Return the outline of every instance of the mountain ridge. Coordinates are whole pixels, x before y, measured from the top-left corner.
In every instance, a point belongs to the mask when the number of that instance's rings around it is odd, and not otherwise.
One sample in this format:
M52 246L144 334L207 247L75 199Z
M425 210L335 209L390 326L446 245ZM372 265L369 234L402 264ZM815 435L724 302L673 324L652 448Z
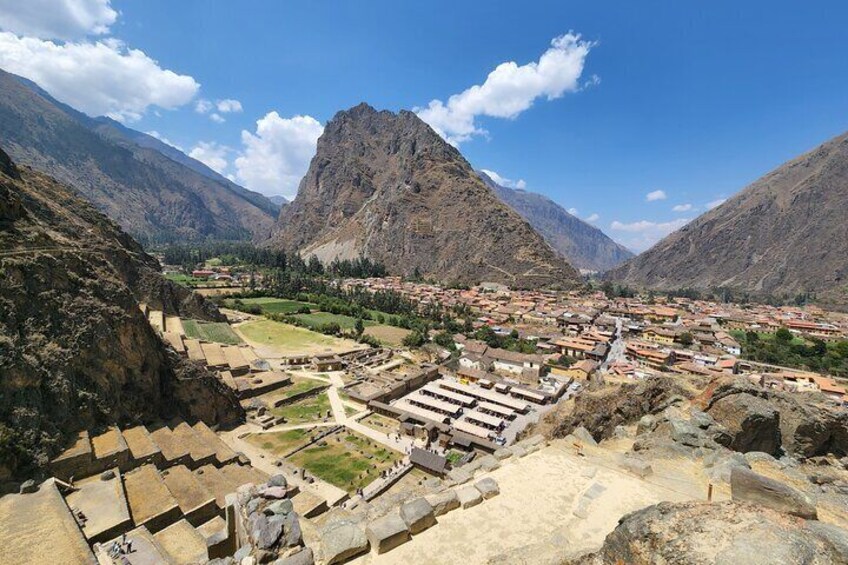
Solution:
M295 199L283 208L268 245L319 257L323 261L364 256L383 264L393 273L409 275L415 273L446 282L469 283L484 280L516 286L558 286L571 288L580 284L579 276L519 214L501 202L482 181L461 154L412 112L378 111L364 103L336 114L319 138L317 151Z

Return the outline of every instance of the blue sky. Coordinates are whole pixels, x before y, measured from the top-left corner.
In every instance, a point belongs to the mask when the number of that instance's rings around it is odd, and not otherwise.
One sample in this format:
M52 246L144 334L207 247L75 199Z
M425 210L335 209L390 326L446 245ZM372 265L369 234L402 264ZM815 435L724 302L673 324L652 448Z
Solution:
M62 0L33 0L23 8L17 0L0 0L0 67L29 76L58 97L89 113L107 113L142 131L154 132L249 187L268 194L293 195L323 124L337 111L365 101L380 109L424 108L437 99L448 112L421 114L457 145L472 164L554 199L634 250L641 250L779 164L848 129L848 6L843 2L666 2L365 2L81 0L88 13L66 9ZM500 65L511 62L516 66L501 68L500 80L486 78ZM539 61L548 51L557 60L546 66ZM571 31L570 44L551 44ZM453 107L447 100L460 94Z

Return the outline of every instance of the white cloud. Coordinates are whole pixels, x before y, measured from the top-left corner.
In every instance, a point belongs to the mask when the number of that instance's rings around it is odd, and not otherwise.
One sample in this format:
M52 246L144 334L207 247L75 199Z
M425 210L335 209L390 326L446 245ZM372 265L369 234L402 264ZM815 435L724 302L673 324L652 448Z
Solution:
M706 204L706 209L710 210L719 206L724 203L727 199L728 198L718 198L718 199L711 201Z
M201 141L189 152L189 156L200 161L218 173L223 174L228 166L228 154L232 151L229 147L213 142L205 142Z
M243 111L242 105L239 100L231 99L225 99L216 101L216 107L220 113L239 113Z
M236 172L239 182L251 189L270 195L281 194L288 198L293 198L296 193L298 184L307 170L311 159L315 153L317 141L323 131L323 126L313 117L300 115L289 118L282 118L276 111L272 111L257 121L256 133L242 130L243 151L235 161Z
M574 208L576 207L572 207L567 210L567 212L570 214L574 216L579 216L578 209Z
M656 190L646 194L646 201L651 202L655 201L664 200L668 197L664 190Z
M600 217L598 213L593 213L585 219L587 222L592 223L598 221Z
M110 26L116 21L118 14L110 5L110 0L0 0L0 29L22 36L27 36L45 39L76 40L89 35L102 35L108 33Z
M688 203L686 204L680 204L676 205L671 209L675 212L685 212L693 210L693 205Z
M223 123L226 121L224 117L217 113L211 113L210 118L213 122L218 123Z
M112 38L92 43L83 42L59 44L34 38L21 38L11 33L2 32L0 36L0 67L34 81L57 99L90 115L105 115L124 122L137 120L151 106L172 109L188 103L201 87L192 77L164 69L142 51L128 48L123 42Z
M642 220L630 223L625 223L618 221L613 221L610 225L610 230L620 232L624 234L616 238L618 242L635 251L642 251L650 247L662 238L686 225L691 220L687 218L682 218L666 222L654 222L646 220Z
M498 185L510 188L524 189L526 188L526 184L525 180L521 179L514 181L512 179L506 178L491 170L481 169L481 171L491 178Z
M171 141L167 138L162 135L156 130L146 131L145 133L150 136L155 138L164 143L181 151L184 151L181 146Z
M214 108L214 104L209 100L202 98L197 100L195 104L195 111L201 114L205 114Z
M489 73L482 85L475 85L458 94L452 95L446 103L437 99L432 100L426 108L415 108L416 113L446 140L455 145L468 140L475 135L482 135L486 133L475 121L481 116L512 119L531 107L536 98L544 97L548 100L560 98L567 92L574 92L580 89L579 79L582 75L586 58L594 44L581 39L581 35L570 32L552 40L551 47L542 54L538 62L531 62L520 66L512 61L502 63Z

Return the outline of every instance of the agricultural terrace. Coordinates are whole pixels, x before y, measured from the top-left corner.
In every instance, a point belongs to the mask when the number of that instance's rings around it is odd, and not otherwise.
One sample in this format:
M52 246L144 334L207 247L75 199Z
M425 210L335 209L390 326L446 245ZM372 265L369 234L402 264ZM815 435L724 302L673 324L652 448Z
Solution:
M233 330L229 324L221 322L210 323L183 319L182 323L185 334L188 338L201 339L208 341L213 342L231 345L237 345L243 343L241 339Z
M246 306L259 306L263 314L293 314L305 307L313 310L317 308L316 304L305 302L269 297L259 297L257 298L229 299L224 302L225 307L230 308L235 308L237 300Z
M237 325L237 332L251 345L255 347L260 355L271 358L292 355L312 354L347 351L364 347L351 340L337 338L325 335L292 325L270 320L255 320Z
M402 455L386 448L376 442L354 433L346 432L338 432L321 440L316 445L303 449L290 457L291 462L305 469L316 476L327 482L352 493L370 483L379 476L382 471L387 469L402 458Z

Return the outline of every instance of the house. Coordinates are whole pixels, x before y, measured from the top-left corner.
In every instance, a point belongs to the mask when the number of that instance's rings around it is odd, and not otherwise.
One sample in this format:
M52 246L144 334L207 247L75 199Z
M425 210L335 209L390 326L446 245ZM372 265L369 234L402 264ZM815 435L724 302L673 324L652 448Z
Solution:
M590 376L598 369L599 365L596 361L585 359L572 364L569 368L558 368L556 374L577 380L588 381Z
M647 341L664 345L672 345L675 340L676 334L674 331L663 328L655 327L650 327L644 331L642 337Z
M448 466L448 462L446 458L431 451L415 447L410 453L409 460L413 467L420 469L425 472L435 476L442 477L446 474Z
M497 349L489 348L485 356L492 360L492 366L495 371L507 372L518 375L523 374L534 374L538 377L541 373L541 369L543 364L543 359L540 355L532 354L527 354L501 349Z

